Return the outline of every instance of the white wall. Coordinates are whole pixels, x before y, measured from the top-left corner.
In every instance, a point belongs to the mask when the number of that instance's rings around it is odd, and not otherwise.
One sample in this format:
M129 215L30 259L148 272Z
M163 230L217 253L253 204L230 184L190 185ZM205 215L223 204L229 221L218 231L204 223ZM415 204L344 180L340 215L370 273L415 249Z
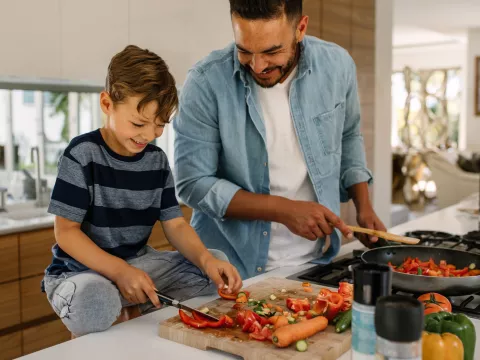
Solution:
M465 66L465 58L466 44L455 44L453 45L444 45L428 46L405 48L394 48L393 53L393 71L401 71L406 65L416 70L421 69L463 67Z
M232 39L228 0L223 0L84 0L80 1L50 0L0 0L0 42L2 49L0 60L0 76L11 76L62 79L77 81L87 81L103 86L108 64L112 56L129 44L133 44L151 49L165 59L180 87L183 82L188 69L196 62L213 50L227 45Z
M392 162L390 141L391 123L391 80L392 58L393 4L393 0L376 0L375 31L375 102L374 129L375 133L374 142L374 168L373 205L376 212L387 228L390 226L391 219L390 210L391 210Z
M466 106L466 125L467 133L465 134L466 138L466 147L470 150L480 151L480 116L476 116L474 111L475 105L474 99L475 97L475 57L480 55L480 29L473 30L469 30L468 33L467 63L466 79L467 95L465 104Z

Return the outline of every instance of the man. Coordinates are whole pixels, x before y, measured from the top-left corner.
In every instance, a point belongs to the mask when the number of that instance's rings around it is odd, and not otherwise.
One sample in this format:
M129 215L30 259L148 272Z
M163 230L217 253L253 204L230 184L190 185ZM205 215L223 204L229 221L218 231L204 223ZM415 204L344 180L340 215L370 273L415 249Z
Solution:
M356 206L358 223L365 227L386 230L375 213L369 200L368 189L373 177L366 167L363 141L360 131L360 116L355 65L348 53L337 45L306 36L308 17L302 15L302 0L229 0L235 43L222 50L213 52L191 70L181 92L180 105L174 123L176 135L174 168L178 194L185 203L195 209L191 224L208 247L222 250L245 278L282 266L293 266L308 262L327 263L337 254L341 244L339 231L351 239L352 233L339 218L340 202L352 198ZM363 242L368 245L377 240L364 238ZM330 235L330 244L324 240Z

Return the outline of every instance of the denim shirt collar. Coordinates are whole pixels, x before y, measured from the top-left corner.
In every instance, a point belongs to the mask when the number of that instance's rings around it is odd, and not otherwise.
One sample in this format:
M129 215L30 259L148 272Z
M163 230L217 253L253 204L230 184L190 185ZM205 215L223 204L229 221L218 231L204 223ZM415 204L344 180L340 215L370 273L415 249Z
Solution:
M297 75L299 79L304 76L307 72L311 74L312 68L312 60L307 41L305 37L299 44L300 46L300 55L298 65L298 71ZM239 61L238 56L238 50L234 43L234 64L233 77L238 73L240 74L240 78L246 87L248 84L246 77L247 73L244 68Z

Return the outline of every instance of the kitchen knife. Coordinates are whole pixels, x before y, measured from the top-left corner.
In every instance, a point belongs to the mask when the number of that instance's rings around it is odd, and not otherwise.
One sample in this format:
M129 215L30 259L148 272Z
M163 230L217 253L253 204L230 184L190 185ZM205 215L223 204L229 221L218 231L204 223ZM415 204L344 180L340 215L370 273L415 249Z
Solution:
M164 304L175 307L179 309L185 310L193 314L195 312L206 318L211 321L219 321L219 319L213 316L192 308L181 303L177 300L171 298L158 292L156 292L157 295L160 301Z

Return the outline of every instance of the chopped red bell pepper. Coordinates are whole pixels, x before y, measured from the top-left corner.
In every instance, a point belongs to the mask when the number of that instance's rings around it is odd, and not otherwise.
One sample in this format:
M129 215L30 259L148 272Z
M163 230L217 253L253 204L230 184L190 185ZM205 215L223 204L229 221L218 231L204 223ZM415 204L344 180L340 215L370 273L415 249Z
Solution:
M204 321L207 322L207 327L214 328L218 328L224 326L226 323L226 315L221 316L219 320L215 322L216 321L211 321L199 314L195 312L193 312L193 318L198 321L200 322ZM233 324L233 319L232 321L232 326Z
M286 301L287 308L291 310L296 313L300 312L301 311L307 311L311 309L311 306L309 301L307 298L303 299L287 298Z
M249 331L252 325L256 322L258 323L258 322L255 316L256 315L253 311L249 310L246 310L244 316L244 320L243 324L242 331L246 332L250 332ZM242 325L239 320L237 314L237 321Z
M252 332L249 334L249 338L252 339L260 341L265 341L266 339L266 338L261 332L261 330L256 329L256 331Z
M262 330L261 333L267 340L272 341L273 332L272 331L269 327L265 326Z
M329 320L333 320L340 311L343 305L344 301L343 296L337 292L333 292L325 288L322 288L319 293L317 297L317 304L323 304L322 300L323 301L327 301L328 305L326 309L322 315L326 317Z
M247 298L251 295L250 294L248 291L244 290L243 290L238 293L233 293L231 294L227 293L220 289L218 289L218 293L221 298L228 300L236 300L238 296L238 294L243 293L241 292L245 293Z
M468 273L469 272L469 268L467 267L464 268L459 270L454 270L450 271L450 275L451 274L455 276L462 276Z
M347 282L340 282L339 285L338 293L342 295L344 300L344 302L340 311L346 311L350 309L352 305L353 299L353 284L351 284Z
M193 318L186 314L183 310L179 309L179 315L182 321L183 322L187 325L197 328L206 328L208 325L209 324L205 321L199 321Z
M227 315L224 315L225 319L225 326L228 327L233 327L234 323L233 319Z
M249 327L251 328L247 329L249 330L244 332L251 332L249 333L257 332L262 330L262 326L260 325L258 321L256 321Z

